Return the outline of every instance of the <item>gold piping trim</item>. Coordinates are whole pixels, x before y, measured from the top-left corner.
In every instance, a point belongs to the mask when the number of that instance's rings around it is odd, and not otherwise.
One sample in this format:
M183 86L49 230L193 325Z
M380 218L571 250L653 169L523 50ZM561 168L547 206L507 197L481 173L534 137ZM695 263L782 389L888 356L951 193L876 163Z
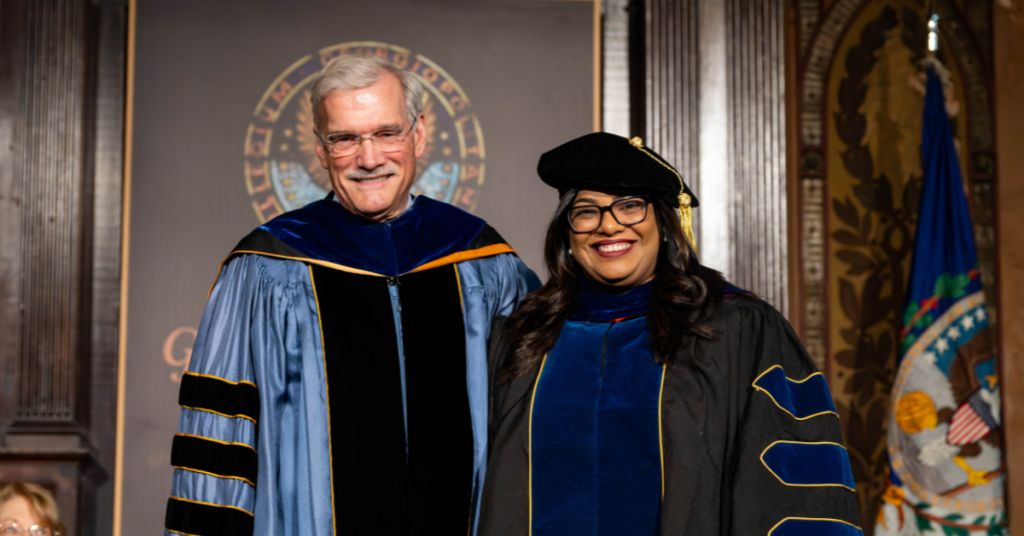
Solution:
M528 536L532 536L532 516L533 512L532 495L532 426L533 412L536 395L548 354L545 352L537 377L530 403L528 434L528 505Z
M240 511L252 517L255 515L241 508L233 506L227 505L221 505L210 503L178 497L173 495L169 498L176 500L192 503L216 507L222 508L226 508Z
M645 149L642 140L638 135L628 140L629 144L646 154L675 175L680 183L680 191L678 195L680 220L681 227L695 252L697 250L695 237L693 233L692 224L692 219L691 196L685 193L685 185L681 176L675 169Z
M789 415L796 420L801 421L810 419L817 416L828 414L832 414L839 418L838 413L830 410L817 413L804 417L797 417L787 409L782 407L771 393L767 390L757 385L757 381L767 373L776 368L782 369L786 380L792 383L801 384L818 375L825 376L820 372L816 372L801 380L794 380L785 375L785 371L781 365L774 365L756 377L751 386L757 390L765 393L779 409Z
M208 299L217 283L225 265L232 257L242 254L252 254L289 260L294 260L309 264L313 264L345 272L376 277L387 277L387 276L334 263L314 259L281 255L252 250L238 250L233 252L222 261L219 267L217 276L208 293ZM454 263L506 253L516 253L508 244L496 244L474 250L460 252L443 257L419 266L408 273L414 273Z
M241 414L235 415L229 415L212 410L204 408L194 407L191 406L179 405L183 408L192 410L197 411L203 411L219 415L224 417L231 418L243 418L248 420L258 425L258 423L256 420L249 416Z
M661 467L661 500L664 501L665 487L665 474L664 451L664 441L662 421L663 421L662 410L662 406L664 387L667 370L667 361L663 366L663 370L659 394L659 404L658 408L659 422L659 448Z
M787 517L782 520L774 526L769 530L768 535L769 536L781 525L785 522L789 520L797 520L820 521L826 521L842 523L853 527L858 530L862 531L860 527L846 521L836 519L828 518L815 518L793 517Z
M806 442L782 440L778 440L770 444L760 455L760 459L765 468L784 485L792 487L840 487L855 492L855 489L841 484L791 484L786 482L770 468L764 459L764 455L774 446L780 443L811 445L833 445L838 446L845 451L847 450L844 446L833 442Z
M243 477L224 475L218 474L197 469L185 466L180 466L172 465L173 468L182 470L204 474L218 478L239 480L244 482L255 488L255 484L249 480Z
M237 250L230 253L221 263L219 267L217 276L208 293L208 300L227 262L236 255L247 254L252 254L289 260L294 260L309 264L314 264L345 272L376 277L386 277L386 276L337 264L319 260L306 258L281 255L252 250Z
M189 375L208 378L217 380L233 385L246 384L258 389L255 383L243 380L236 382L234 382L217 376L187 371L183 374Z
M255 448L245 443L233 442L228 442L215 439L203 436L191 434L183 433L177 433L176 436L189 437L208 441L225 445L240 446L248 448L254 452L256 452Z
M643 147L643 142L637 137L630 140L631 145L643 152L674 174L680 182L681 187L680 194L685 190L685 186L680 174L670 166L652 154Z
M320 331L321 343L321 350L323 359L325 386L325 398L327 407L328 449L330 468L331 497L332 515L332 526L335 534L337 534L334 494L333 471L333 450L331 440L330 406L329 395L329 381L327 375L326 354L322 323L322 319L312 266L310 264L309 268L310 279L317 311L318 326Z
M506 253L515 253L513 249L507 244L496 244L473 250L454 253L419 266L408 273L415 273L454 263Z
M463 314L465 314L465 311L463 298L460 277L457 266L458 265L452 264L455 273L460 302L460 308Z

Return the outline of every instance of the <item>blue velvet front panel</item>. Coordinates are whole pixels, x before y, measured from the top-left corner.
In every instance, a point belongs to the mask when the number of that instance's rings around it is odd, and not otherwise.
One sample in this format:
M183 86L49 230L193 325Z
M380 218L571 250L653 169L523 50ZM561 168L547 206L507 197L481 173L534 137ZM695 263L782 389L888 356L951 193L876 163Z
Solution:
M787 518L769 532L769 536L863 536L862 530L855 526L839 520L819 519Z
M331 198L311 203L302 208L282 214L260 227L295 249L313 258L386 276L396 276L406 274L421 265L448 255L464 251L486 225L483 220L448 204L419 195L400 216L387 222L371 224L360 220Z
M783 368L776 366L766 371L755 380L754 386L763 391L773 399L778 406L798 419L804 419L825 413L837 413L826 381L823 375L815 374L801 381L795 381L788 379Z
M599 536L638 535L651 536L657 534L661 497L661 448L659 428L660 390L664 368L654 362L645 317L614 324L608 338L605 370L598 410L599 496Z
M598 484L596 431L597 419L595 408L600 386L601 353L604 333L611 325L567 322L556 345L548 354L534 395L531 428L531 452L533 529L535 535L593 535L597 533Z
M613 324L567 321L557 344L548 355L538 384L533 403L531 438L533 531L535 535L653 535L657 533L661 487L661 459L659 429L659 404L663 367L653 362L645 317ZM602 348L606 351L602 376Z
M832 443L813 443L778 441L768 447L761 457L766 467L785 484L799 486L841 486L853 490L855 486L847 451L842 446Z

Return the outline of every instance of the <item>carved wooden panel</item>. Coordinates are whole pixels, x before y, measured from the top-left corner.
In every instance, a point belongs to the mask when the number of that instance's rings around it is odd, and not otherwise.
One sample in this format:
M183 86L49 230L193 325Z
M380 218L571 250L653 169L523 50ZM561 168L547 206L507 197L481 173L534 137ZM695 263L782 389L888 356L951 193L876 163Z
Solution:
M786 186L784 13L782 0L731 0L727 9L727 34L730 128L730 159L732 164L734 232L732 279L735 284L753 291L784 313L788 314L788 256Z
M73 422L76 415L76 363L81 341L80 313L83 271L82 256L83 123L86 76L85 3L75 0L45 0L26 4L25 55L22 101L22 121L16 137L21 140L21 149L15 164L22 181L21 218L21 335L17 374L17 420Z
M645 110L645 131L642 135L646 144L675 166L694 192L699 192L698 145L699 112L698 95L699 66L698 47L698 2L694 0L647 0L645 8Z
M788 313L788 252L786 215L784 1L731 0L725 3L715 0L646 0L633 3L631 33L640 33L642 40L631 35L632 47L641 47L642 54L633 50L632 61L633 88L642 88L642 99L633 100L634 126L642 127L644 140L677 168L702 202L695 212L699 251L703 261L725 273L733 282L760 295L784 313Z

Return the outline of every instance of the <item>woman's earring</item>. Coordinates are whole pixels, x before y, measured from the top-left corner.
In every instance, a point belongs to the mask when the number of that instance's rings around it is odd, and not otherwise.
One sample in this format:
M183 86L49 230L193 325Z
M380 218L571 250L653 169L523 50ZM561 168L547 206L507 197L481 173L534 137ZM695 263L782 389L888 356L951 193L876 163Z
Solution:
M668 242L667 234L663 236L663 242Z
M572 256L573 255L572 250L570 247L568 251L569 256Z

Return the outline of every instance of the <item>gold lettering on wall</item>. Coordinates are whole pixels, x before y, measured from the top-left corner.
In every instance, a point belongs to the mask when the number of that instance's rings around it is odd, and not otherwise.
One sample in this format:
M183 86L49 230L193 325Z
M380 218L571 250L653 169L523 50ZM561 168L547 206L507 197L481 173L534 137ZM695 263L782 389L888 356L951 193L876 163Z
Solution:
M169 366L182 369L179 371L174 371L170 373L171 382L180 383L182 376L188 367L192 353L192 346L194 343L197 332L196 328L184 326L172 331L165 340L163 346L163 359Z

